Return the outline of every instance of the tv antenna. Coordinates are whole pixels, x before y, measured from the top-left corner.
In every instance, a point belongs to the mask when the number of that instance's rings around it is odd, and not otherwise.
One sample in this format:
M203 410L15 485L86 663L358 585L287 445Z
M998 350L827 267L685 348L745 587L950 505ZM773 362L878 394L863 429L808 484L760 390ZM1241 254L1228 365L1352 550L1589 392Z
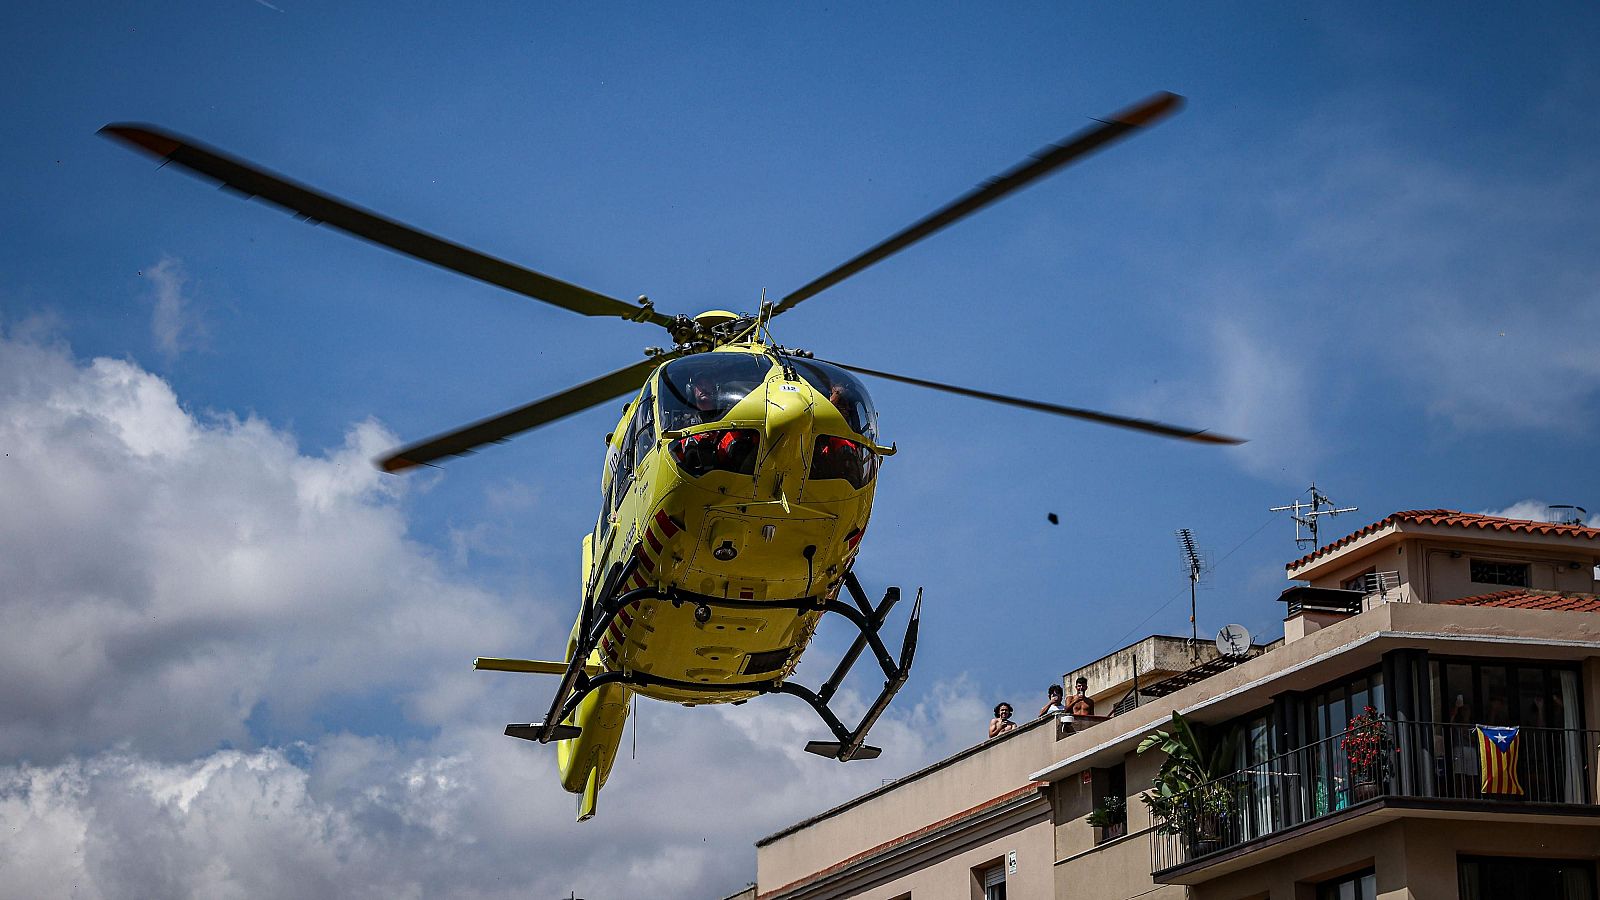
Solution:
M1197 629L1196 598L1197 587L1207 568L1197 547L1190 528L1182 528L1175 533L1180 545L1191 590L1191 632L1190 645L1191 655L1195 655L1198 635Z
M1291 511L1291 516L1296 524L1296 546L1302 549L1318 547L1318 519L1323 516L1335 516L1341 513L1356 511L1357 507L1337 507L1313 482L1308 489L1310 498L1309 502L1303 502L1297 499L1293 504L1270 508L1269 511Z

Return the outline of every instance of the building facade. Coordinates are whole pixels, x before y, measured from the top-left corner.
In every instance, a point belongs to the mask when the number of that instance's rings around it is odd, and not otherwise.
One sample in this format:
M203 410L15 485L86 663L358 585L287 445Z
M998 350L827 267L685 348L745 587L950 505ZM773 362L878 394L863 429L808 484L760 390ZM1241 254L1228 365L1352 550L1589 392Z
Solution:
M1600 529L1429 510L1397 513L1289 563L1283 639L1225 658L1172 638L1150 638L1069 674L1092 673L1098 717L1036 720L765 838L757 843L757 900L984 900L988 898L1196 898L1200 900L1522 900L1600 900L1600 600L1596 594ZM1171 729L1176 712L1202 745L1205 779L1152 808L1141 800L1165 761L1163 752L1137 750L1156 729Z

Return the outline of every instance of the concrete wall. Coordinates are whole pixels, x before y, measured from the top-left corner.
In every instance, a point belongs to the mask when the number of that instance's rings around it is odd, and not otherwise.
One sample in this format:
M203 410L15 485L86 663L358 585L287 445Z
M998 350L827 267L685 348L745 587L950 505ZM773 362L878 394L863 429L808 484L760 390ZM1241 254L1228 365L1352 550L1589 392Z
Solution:
M1562 539L1471 529L1407 526L1387 533L1370 536L1306 567L1303 572L1290 571L1291 578L1300 577L1317 587L1341 588L1346 581L1370 569L1397 573L1400 584L1409 586L1409 594L1419 602L1434 602L1492 592L1504 587L1471 582L1469 561L1473 558L1530 563L1530 589L1596 592L1594 566L1600 563L1600 552L1591 541ZM1451 550L1461 555L1451 559Z
M1095 783L1084 784L1082 778L1069 778L1055 784L1055 898L1091 897L1118 900L1125 898L1184 898L1184 887L1157 885L1150 875L1149 811L1137 797L1149 787L1162 758L1158 752L1141 756L1130 753L1125 758L1125 769L1128 834L1095 846L1095 830L1083 820L1092 808Z
M1074 858L1070 857L1056 865L1053 897L1068 900L1091 898L1095 900L1184 900L1188 889L1181 885L1156 885L1149 876L1150 862L1149 836L1141 832L1134 832L1128 836L1108 843L1091 853Z
M896 877L858 889L853 887L820 896L848 898L852 900L897 900L908 895L914 900L982 900L983 893L978 878L981 872L996 865L1005 865L1009 854L1016 852L1017 872L1007 874L1007 896L1019 900L1051 897L1054 889L1050 850L1050 829L1047 820L1040 820L1031 825L939 859Z
M1193 888L1192 900L1239 900L1243 898L1269 898L1273 900L1315 900L1315 885L1364 868L1375 868L1378 896L1384 900L1458 900L1457 856L1463 854L1600 860L1600 824L1589 818L1570 825L1412 817L1388 820L1357 833L1314 844L1289 855L1210 880Z
M1155 635L1064 675L1063 684L1069 696L1077 677L1087 679L1089 695L1095 701L1097 713L1105 714L1132 689L1134 674L1137 670L1140 686L1146 686L1220 656L1211 637L1202 636L1191 652L1188 638Z
M762 893L796 881L850 857L983 804L1029 783L1028 774L1054 762L1055 728L1052 720L1039 720L1003 737L985 742L982 749L892 788L862 803L827 816L799 830L757 848L758 880ZM1044 827L1044 841L1049 842L1049 826Z
M1418 542L1415 554L1421 563L1420 590L1427 603L1505 590L1505 586L1477 583L1470 581L1470 562L1474 559L1529 563L1529 587L1533 589L1587 592L1594 589L1591 555L1572 551L1553 551L1530 548L1488 546L1477 549L1438 542ZM1449 556L1452 550L1461 554L1456 559Z

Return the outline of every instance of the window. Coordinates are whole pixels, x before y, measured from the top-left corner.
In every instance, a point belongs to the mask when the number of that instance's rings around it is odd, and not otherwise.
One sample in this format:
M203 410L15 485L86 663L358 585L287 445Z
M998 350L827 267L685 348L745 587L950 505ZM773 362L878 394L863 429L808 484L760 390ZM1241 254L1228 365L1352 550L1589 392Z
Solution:
M1283 776L1272 763L1274 756L1271 733L1271 715L1264 713L1242 721L1235 748L1235 767L1242 775L1238 798L1237 821L1242 839L1249 839L1273 832L1280 828L1277 798L1282 786Z
M1596 900L1594 863L1588 861L1464 856L1459 859L1459 895L1462 900Z
M655 448L656 440L654 400L651 386L647 385L632 424L629 440L633 443L633 468L638 469L643 463L647 455Z
M1005 865L1001 863L977 872L979 884L982 888L984 900L1006 900Z
M1432 661L1433 702L1432 717L1436 723L1435 740L1440 757L1436 764L1437 775L1447 796L1473 798L1480 796L1481 775L1475 726L1514 726L1521 729L1518 780L1526 792L1524 799L1547 802L1582 803L1586 795L1581 724L1582 699L1577 668L1518 661L1483 663L1473 661L1446 659Z
M1311 697L1307 710L1308 739L1315 745L1309 762L1315 773L1306 788L1310 791L1311 815L1317 816L1343 809L1360 800L1353 790L1357 780L1350 771L1348 754L1341 749L1339 736L1349 729L1351 720L1371 705L1380 716L1388 714L1384 681L1380 671L1370 671L1338 684L1331 685Z
M796 372L808 383L832 402L851 429L870 440L876 440L876 412L864 385L850 373L833 365L816 360L792 359Z
M1093 770L1094 804L1089 821L1098 828L1096 835L1096 845L1124 836L1126 832L1126 803L1127 797L1125 764L1118 764L1113 767Z
M1317 885L1316 900L1376 900L1375 872L1372 868Z
M1341 584L1341 589L1368 592L1369 576L1376 574L1375 567L1370 567L1363 572L1349 579L1344 580Z
M714 352L693 355L669 362L660 372L661 423L664 430L674 431L719 421L727 417L731 410L761 385L772 366L772 360L768 356L737 352ZM762 415L759 409L754 414L758 418Z
M1529 566L1525 563L1512 563L1472 559L1470 563L1470 578L1473 583L1492 584L1519 587L1529 587Z

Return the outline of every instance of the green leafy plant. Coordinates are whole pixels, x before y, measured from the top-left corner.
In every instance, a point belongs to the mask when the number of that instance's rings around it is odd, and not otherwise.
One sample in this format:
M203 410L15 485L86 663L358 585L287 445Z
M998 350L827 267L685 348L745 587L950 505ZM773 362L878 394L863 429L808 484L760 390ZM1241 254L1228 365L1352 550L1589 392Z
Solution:
M1100 802L1089 814L1085 819L1088 824L1095 827L1106 828L1124 824L1126 815L1126 802L1123 797L1116 795L1110 795L1103 798Z
M1230 736L1216 736L1203 727L1192 725L1179 713L1174 712L1168 730L1156 730L1139 744L1138 754L1159 750L1167 756L1153 779L1152 790L1141 794L1141 800L1151 811L1158 833L1181 835L1192 844L1214 834L1217 823L1231 816L1236 804L1233 786L1225 779L1233 772L1234 743Z

